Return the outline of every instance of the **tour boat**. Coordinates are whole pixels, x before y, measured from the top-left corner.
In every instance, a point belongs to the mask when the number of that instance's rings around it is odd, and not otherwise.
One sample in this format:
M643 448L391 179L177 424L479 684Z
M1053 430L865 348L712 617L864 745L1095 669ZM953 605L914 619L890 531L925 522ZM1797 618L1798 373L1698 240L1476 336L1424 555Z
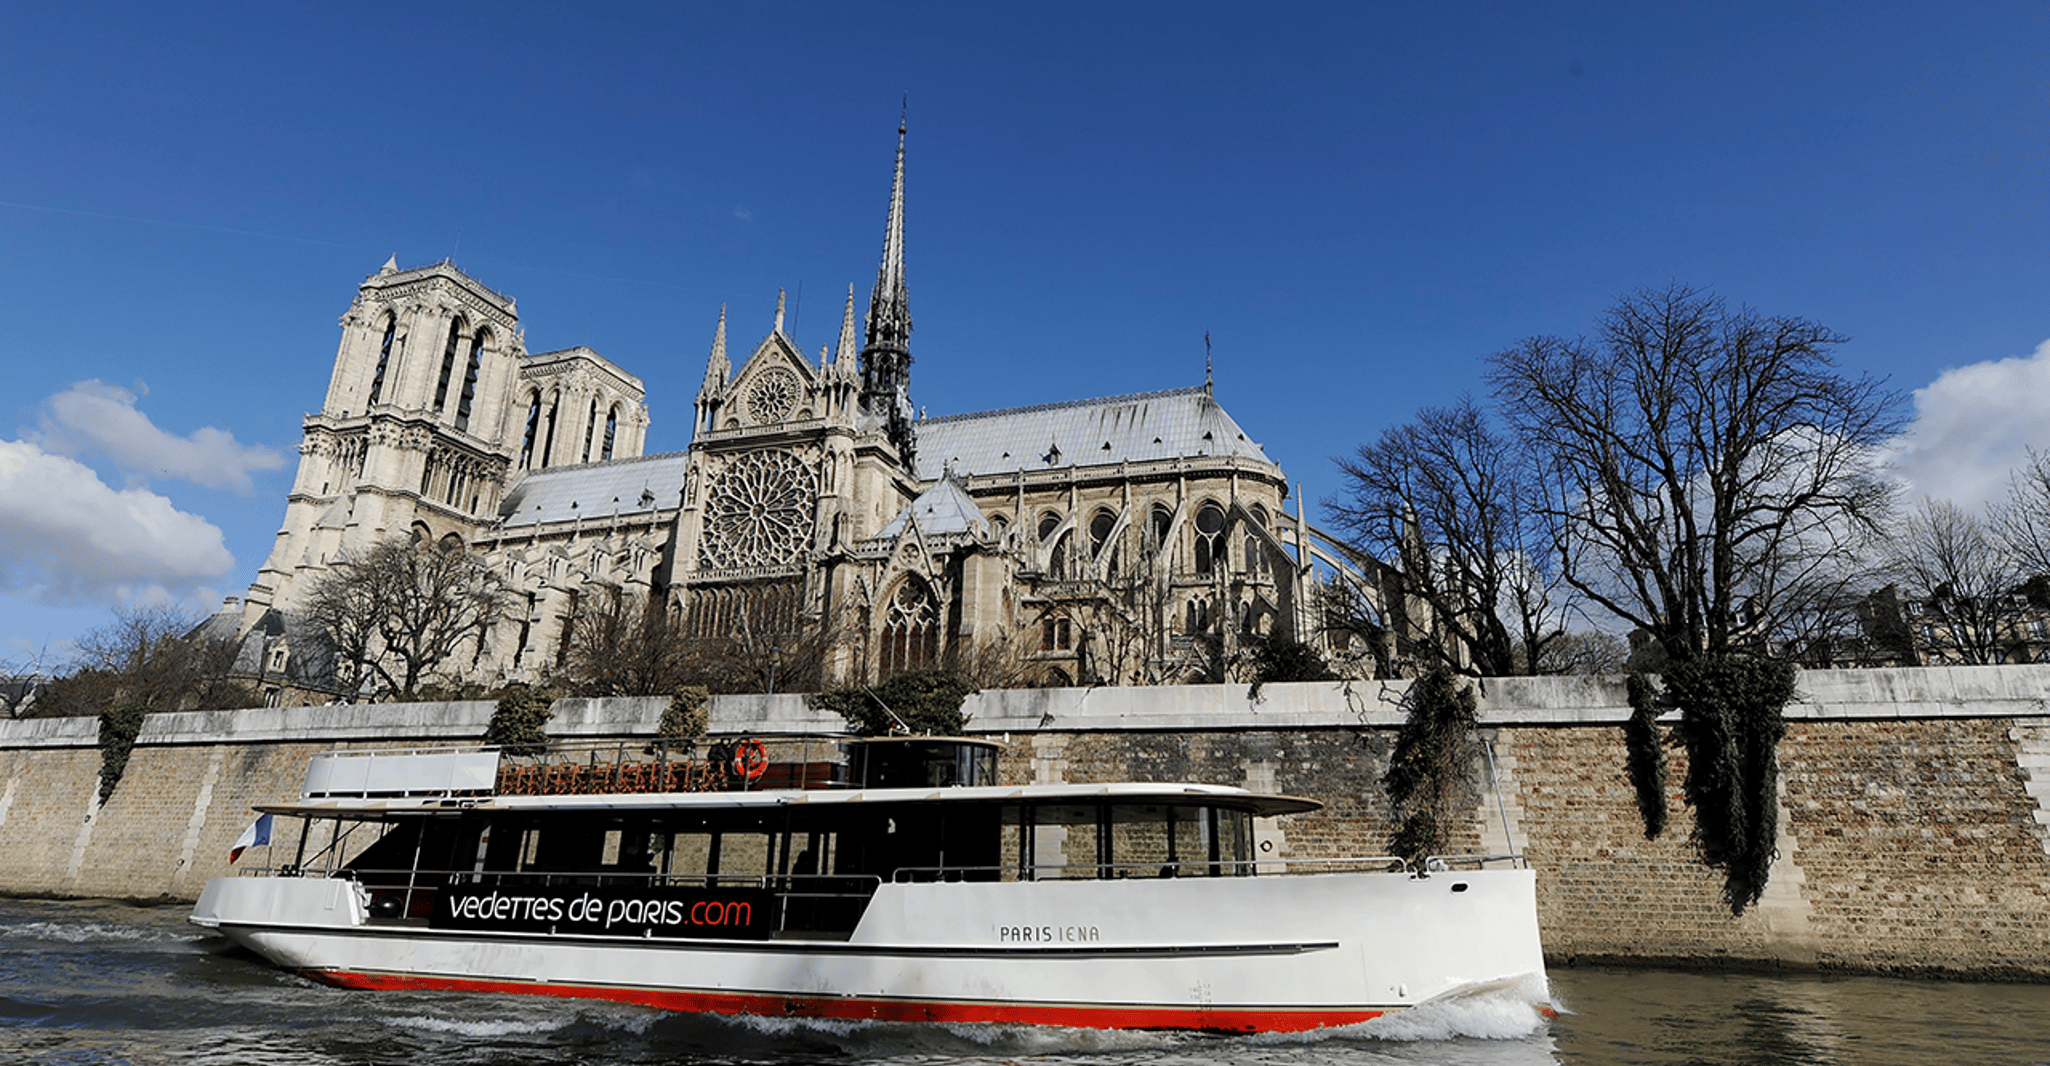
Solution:
M602 998L682 1011L803 1017L1222 1031L1298 1031L1351 1024L1437 1000L1493 992L1542 998L1544 986L1533 873L1519 857L1441 857L1415 867L1393 858L1281 860L1256 846L1256 822L1318 810L1317 801L1204 783L997 784L997 744L972 738L758 739L680 755L655 742L516 754L494 749L340 752L313 758L300 800L255 808L300 830L244 836L292 860L210 881L190 917L279 966L331 985L362 989L441 989Z

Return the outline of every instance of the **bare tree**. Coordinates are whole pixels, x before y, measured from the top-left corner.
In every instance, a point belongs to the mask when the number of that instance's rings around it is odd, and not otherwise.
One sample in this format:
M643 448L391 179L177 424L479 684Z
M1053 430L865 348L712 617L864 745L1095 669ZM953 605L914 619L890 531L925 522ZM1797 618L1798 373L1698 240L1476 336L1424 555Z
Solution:
M757 588L727 600L721 611L703 612L695 623L688 619L677 624L682 683L702 685L715 694L820 691L840 627L839 616L814 617L803 614L797 586Z
M1548 674L1586 675L1622 673L1628 668L1628 641L1618 635L1592 630L1554 632L1545 644L1539 656L1535 673Z
M114 620L88 631L76 641L77 654L70 673L49 683L34 705L38 716L94 715L118 704L144 707L150 711L224 709L247 705L250 692L231 677L237 648L236 642L202 628L200 619L175 607L159 606L116 609Z
M1602 315L1598 341L1532 337L1493 357L1492 385L1541 473L1534 508L1544 522L1564 579L1581 594L1649 635L1666 660L1661 669L1664 697L1682 709L1695 840L1701 861L1724 872L1727 902L1738 915L1763 893L1776 840L1777 745L1785 730L1783 708L1795 691L1794 672L1771 638L1818 600L1832 597L1857 575L1856 559L1876 540L1894 491L1875 471L1876 451L1900 426L1901 398L1875 379L1841 374L1830 354L1845 339L1814 321L1730 310L1714 296L1678 285L1625 296Z
M336 559L313 585L303 610L327 635L353 689L372 676L381 691L409 699L443 662L467 645L474 648L488 626L505 614L511 599L506 580L481 557L456 544L416 543L400 536Z
M658 598L634 595L615 587L603 586L587 590L578 600L578 609L571 621L572 635L559 679L574 694L593 697L669 695L698 679L692 644L684 636L680 622Z
M2030 451L2028 463L2011 473L2008 499L1992 509L1990 520L1992 527L2015 558L2018 566L2030 577L2050 575L2050 452Z
M1946 500L1925 499L1920 507L1899 523L1887 542L1886 570L1913 602L1915 612L1909 625L1925 627L1924 649L1930 660L1972 665L2001 662L2027 607L2016 591L2026 576L2015 554L1987 522Z
M1538 673L1544 668L1546 647L1560 635L1561 587L1537 518L1525 508L1533 479L1521 451L1491 429L1485 414L1469 396L1454 406L1419 410L1415 421L1386 430L1376 442L1360 446L1353 457L1337 459L1346 487L1324 504L1336 524L1350 533L1358 553L1397 561L1395 607L1404 614L1394 633L1402 650L1426 662L1443 663L1456 671L1482 676Z
M1588 599L1652 635L1673 663L1750 647L1791 613L1852 577L1842 561L1868 546L1891 502L1892 487L1874 473L1875 449L1900 427L1901 398L1876 379L1839 373L1830 354L1845 338L1813 321L1728 309L1717 297L1678 285L1625 296L1602 315L1597 342L1534 336L1494 356L1491 378L1500 402L1541 467L1536 507L1565 580Z

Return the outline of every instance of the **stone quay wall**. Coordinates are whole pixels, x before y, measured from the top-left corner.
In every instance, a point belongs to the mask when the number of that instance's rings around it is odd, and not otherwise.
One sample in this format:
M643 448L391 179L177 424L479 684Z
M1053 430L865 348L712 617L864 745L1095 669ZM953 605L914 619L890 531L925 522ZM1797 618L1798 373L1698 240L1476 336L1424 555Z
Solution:
M1539 872L1539 918L1554 962L1645 962L1744 967L1774 966L2050 980L2050 665L1803 673L1781 750L1780 852L1765 899L1738 918L1722 902L1720 874L1696 863L1683 796L1685 752L1669 748L1671 828L1648 841L1625 765L1621 724L1629 715L1620 678L1490 679L1482 685L1481 722L1493 763L1458 848L1477 853L1521 852ZM110 801L99 806L97 724L91 719L0 721L0 894L188 900L211 878L231 873L229 849L251 820L250 806L296 798L309 756L325 751L474 745L493 711L489 702L269 709L151 716ZM969 697L970 731L1004 745L1003 778L1014 783L1187 780L1310 796L1327 804L1320 812L1260 821L1255 842L1263 862L1385 853L1395 824L1379 783L1404 714L1405 682L1359 683L1168 687L992 691ZM712 733L767 737L776 757L795 758L843 725L795 696L715 697ZM558 700L549 730L555 738L618 742L653 735L666 700Z

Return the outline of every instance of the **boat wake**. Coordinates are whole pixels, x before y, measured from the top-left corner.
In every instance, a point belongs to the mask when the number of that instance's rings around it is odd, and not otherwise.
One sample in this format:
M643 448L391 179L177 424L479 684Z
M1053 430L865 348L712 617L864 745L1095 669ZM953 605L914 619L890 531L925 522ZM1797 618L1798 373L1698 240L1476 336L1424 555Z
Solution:
M1349 1026L1291 1034L1262 1034L1245 1038L1251 1042L1265 1044L1314 1042L1339 1038L1401 1042L1438 1041L1458 1039L1517 1040L1540 1034L1559 1011L1546 980L1540 975L1531 975L1513 984L1434 999L1409 1010Z

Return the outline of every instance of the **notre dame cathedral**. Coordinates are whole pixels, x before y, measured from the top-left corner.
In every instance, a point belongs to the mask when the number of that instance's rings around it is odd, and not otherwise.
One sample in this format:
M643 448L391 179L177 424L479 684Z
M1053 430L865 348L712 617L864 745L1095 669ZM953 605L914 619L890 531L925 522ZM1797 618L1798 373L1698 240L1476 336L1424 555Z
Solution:
M444 680L489 683L542 680L562 661L577 610L600 591L665 604L690 636L716 635L743 624L824 635L823 681L846 685L994 651L1012 658L1025 684L1156 683L1214 678L1247 639L1272 633L1310 640L1312 567L1333 568L1301 514L1285 512L1286 476L1203 386L926 418L911 403L912 351L904 234L904 131L901 126L881 261L864 315L851 287L836 345L807 357L784 331L781 296L771 329L735 366L721 309L686 451L643 455L649 419L641 380L585 346L533 355L525 350L515 302L446 262L404 271L393 260L363 282L341 322L342 338L323 407L305 419L300 463L276 543L238 611L243 634L259 636L268 673L288 677L293 609L334 558L394 536L460 542L489 559L516 589L516 610L443 666Z

